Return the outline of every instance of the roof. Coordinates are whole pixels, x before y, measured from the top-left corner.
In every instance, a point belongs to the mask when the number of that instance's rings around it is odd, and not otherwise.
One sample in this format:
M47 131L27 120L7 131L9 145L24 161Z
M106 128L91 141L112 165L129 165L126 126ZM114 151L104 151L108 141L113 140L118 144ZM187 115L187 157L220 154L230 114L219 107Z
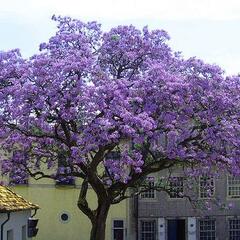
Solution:
M11 212L25 210L38 209L39 207L39 206L27 201L22 197L19 195L15 193L10 189L6 187L0 185L0 213L3 212Z

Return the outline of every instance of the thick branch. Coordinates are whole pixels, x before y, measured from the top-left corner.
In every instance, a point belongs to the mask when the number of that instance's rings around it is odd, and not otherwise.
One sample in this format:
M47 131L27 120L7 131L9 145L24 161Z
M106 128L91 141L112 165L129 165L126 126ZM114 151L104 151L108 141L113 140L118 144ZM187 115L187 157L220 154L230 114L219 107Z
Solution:
M93 222L95 218L94 212L89 208L88 203L86 199L88 188L88 182L87 177L83 182L81 188L78 200L78 202L77 204L79 209Z

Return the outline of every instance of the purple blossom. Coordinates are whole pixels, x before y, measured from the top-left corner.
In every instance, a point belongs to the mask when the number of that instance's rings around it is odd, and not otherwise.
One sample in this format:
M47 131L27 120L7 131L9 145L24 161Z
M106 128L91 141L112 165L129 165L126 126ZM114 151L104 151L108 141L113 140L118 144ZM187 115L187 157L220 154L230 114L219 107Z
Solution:
M107 32L102 32L100 24L93 22L86 23L67 17L52 16L58 27L57 33L46 42L40 45L40 52L28 59L23 59L18 49L0 53L0 131L2 150L5 155L0 161L3 173L7 174L16 169L16 178L26 177L26 170L39 171L42 167L41 162L55 173L50 177L55 179L59 173L72 177L76 175L80 177L87 176L90 168L107 190L118 181L124 184L143 176L149 163L156 167L161 163L163 168L180 161L185 166L191 162L198 168L188 170L188 176L199 176L201 172L210 171L216 168L225 169L234 174L240 174L240 121L240 76L225 76L220 67L208 64L196 58L184 59L177 53L173 52L168 44L169 36L164 30L150 30L146 27L140 30L133 26L118 26ZM106 159L107 154L116 150L120 153L118 159ZM64 156L64 166L58 167L60 151ZM128 148L123 148L122 144L128 144ZM98 171L104 167L104 173ZM15 155L10 154L17 151Z

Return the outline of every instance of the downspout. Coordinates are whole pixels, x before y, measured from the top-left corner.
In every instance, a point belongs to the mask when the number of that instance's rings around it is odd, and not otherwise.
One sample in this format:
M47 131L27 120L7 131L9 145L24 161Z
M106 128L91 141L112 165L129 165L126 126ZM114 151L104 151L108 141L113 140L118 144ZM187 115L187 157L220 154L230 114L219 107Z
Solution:
M1 225L1 236L0 240L3 240L3 234L4 226L10 219L10 212L7 213L7 218Z
M138 222L139 214L139 203L138 196L139 195L135 196L134 200L135 210L135 230L136 240L140 239L139 238L139 226Z
M31 219L32 218L36 215L37 211L37 209L34 209L34 213L35 214L31 215Z

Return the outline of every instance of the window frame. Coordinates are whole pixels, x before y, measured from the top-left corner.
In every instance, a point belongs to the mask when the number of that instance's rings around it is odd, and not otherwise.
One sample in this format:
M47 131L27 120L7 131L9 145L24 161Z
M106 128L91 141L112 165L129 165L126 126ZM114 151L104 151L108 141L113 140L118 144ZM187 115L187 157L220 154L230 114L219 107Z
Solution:
M24 225L22 227L22 236L21 240L27 240L27 227L28 226Z
M6 232L6 240L14 240L14 232L13 229L9 229L9 230L7 230L7 232ZM9 236L9 233L11 233L11 235ZM12 237L10 238L10 237Z
M231 240L230 235L231 230L230 227L230 221L235 221L233 220L239 221L239 228L237 229L232 229L233 232L234 230L239 232L239 237L240 235L240 218L232 217L230 217L228 218L227 219L228 224L227 222L228 229L226 230L228 230L228 234L229 240ZM238 236L234 236L232 237L236 237Z
M210 199L214 198L215 194L215 190L216 186L215 183L215 178L211 176L210 177L208 176L199 176L198 189L198 198L201 199ZM203 197L201 195L202 191L201 193L201 190L205 190L206 189L202 189L201 186L201 178L204 178L202 177L211 178L209 179L213 182L213 186L212 186L213 188L211 196Z
M147 201L156 200L156 190L152 189L148 189L150 190L141 193L140 195L140 199L144 201ZM155 186L155 182L156 182L155 176L147 176L146 181L150 182L148 183L153 183L153 186ZM153 197L146 197L145 194L153 194ZM149 181L149 179L154 179L151 181ZM152 193L148 193L151 191L153 191Z
M145 223L148 222L152 222L154 224L153 227L153 239L151 240L157 240L157 223L156 219L142 219L139 221L140 225L140 229L139 227L140 233L139 235L140 239L140 240L144 240L143 235L143 233L148 233L152 233L149 231L145 231L143 232L143 229L142 225L145 221Z
M121 156L120 152L117 150L113 150L109 152L105 155L105 160L110 160L108 159L115 160L120 160Z
M180 197L182 196L180 196L172 197L170 191L171 193L171 183L174 183L170 181L172 180L169 180L169 185L170 189L168 195L169 200L179 200L184 199L184 196ZM184 195L184 177L182 176L174 176L171 178L181 178L182 180L182 186L179 187L182 187L182 194Z
M212 233L214 231L214 235L213 239L210 240L216 240L217 238L216 234L217 232L217 228L216 219L212 218L200 218L198 221L198 236L199 240L206 240L203 238L205 237L201 238L201 232L210 233ZM202 222L205 221L213 221L214 223L214 230L211 229L212 230L205 229L207 230L201 231L201 220ZM213 236L205 236L206 239L208 239Z
M114 240L114 230L117 229L122 229L123 231L123 240L125 240L125 229L126 231L125 226L125 220L121 218L115 218L113 219L112 220L112 240ZM118 227L114 227L114 221L122 221L123 223L123 227L122 228Z
M232 183L230 186L229 181L230 181L229 178L233 178L235 177L231 175L227 175L227 198L233 200L239 200L240 198L240 180L239 178L239 184L235 184L238 185L234 187L236 187L239 188L239 189L238 189L239 193L238 195L230 195L229 193L231 185L233 185Z
M64 177L59 177L59 179L55 179L55 185L56 187L67 186L72 187L70 186L74 187L76 185L75 180L76 179L72 176L68 176ZM62 152L60 152L58 153L57 164L57 170L58 172L59 168L64 167L62 168L68 167L68 166L65 156Z
M23 180L21 181L23 182L20 182L14 181L12 175L14 175L14 173L12 172L10 172L8 177L8 181L9 185L20 186L25 186L29 185L29 177L28 175L28 178L27 178Z
M15 175L14 171L15 171L14 167L13 170L12 168L8 175L8 181L9 185L21 186L22 185L24 186L29 184L29 174L26 174L27 178L23 179L21 179L21 182L15 181L13 177ZM12 154L14 155L12 155L13 159L18 153L21 153L21 150L14 150Z
M71 179L64 181L66 180L55 180L55 186L57 187L66 186L70 186L74 187L76 185L75 180L75 179L73 176Z

